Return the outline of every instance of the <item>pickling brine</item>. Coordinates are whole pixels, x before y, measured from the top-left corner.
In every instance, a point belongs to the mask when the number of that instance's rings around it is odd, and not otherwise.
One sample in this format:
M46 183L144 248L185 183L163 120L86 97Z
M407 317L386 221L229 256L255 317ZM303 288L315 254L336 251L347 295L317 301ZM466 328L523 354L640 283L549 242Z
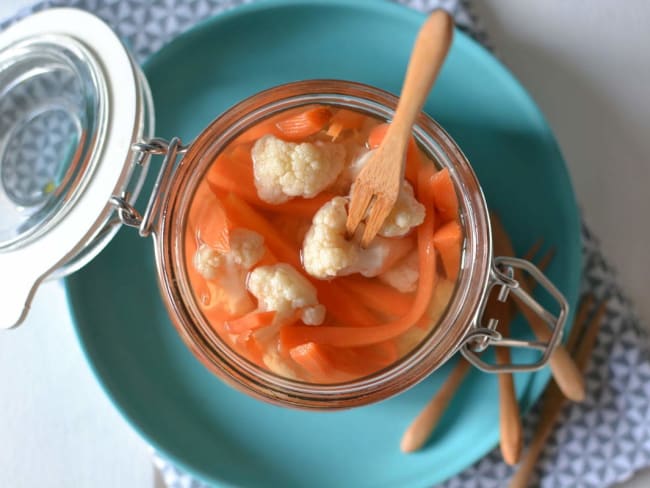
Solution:
M372 243L366 249L359 246L360 232L353 236L346 235L348 194L356 176L386 134L387 122L366 114L337 106L313 105L288 110L262 121L239 135L214 161L193 196L185 237L185 262L193 295L211 328L240 355L260 367L287 378L317 384L342 383L381 371L408 353L427 336L443 314L452 295L461 264L464 237L459 220L458 201L448 169L439 170L411 139L406 156L405 176L396 205Z

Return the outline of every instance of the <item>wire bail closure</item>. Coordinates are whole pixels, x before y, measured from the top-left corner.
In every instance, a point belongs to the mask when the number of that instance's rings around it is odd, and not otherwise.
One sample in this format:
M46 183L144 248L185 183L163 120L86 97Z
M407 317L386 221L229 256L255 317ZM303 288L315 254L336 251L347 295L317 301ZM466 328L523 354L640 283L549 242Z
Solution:
M480 370L493 373L529 372L539 370L547 364L553 352L561 340L562 334L569 310L568 302L547 277L532 263L522 259L510 257L494 257L490 282L476 320L475 325L465 339L461 352L466 359ZM493 287L499 287L497 299L504 303L513 294L546 323L552 333L548 340L524 340L505 337L498 331L498 320L489 317L487 325L483 325L486 303ZM526 363L495 364L484 361L480 354L490 346L530 349L541 351L542 355L537 361ZM559 308L557 317L545 308L522 287L514 275L517 270L526 272L555 300Z
M132 150L137 153L136 164L142 167L146 166L154 155L164 155L162 163L148 201L144 214L140 213L129 201L129 195L125 193L119 196L112 196L110 202L116 209L118 217L121 223L127 226L138 228L140 237L148 237L151 233L154 222L158 215L162 203L168 192L174 167L178 156L186 152L188 146L183 146L179 138L175 137L168 141L161 138L153 138L149 140L138 142L132 145Z

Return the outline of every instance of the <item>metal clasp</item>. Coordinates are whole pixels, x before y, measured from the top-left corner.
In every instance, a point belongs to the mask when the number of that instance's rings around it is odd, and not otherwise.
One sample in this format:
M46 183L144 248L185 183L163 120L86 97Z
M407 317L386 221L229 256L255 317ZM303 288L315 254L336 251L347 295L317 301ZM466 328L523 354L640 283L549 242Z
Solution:
M526 260L509 257L498 257L493 260L491 281L474 327L467 336L461 351L464 357L478 368L486 372L499 373L528 372L540 369L546 365L560 341L569 310L568 302L547 277L534 265ZM486 325L483 325L483 318L488 297L494 287L499 287L497 300L505 302L512 293L524 303L532 312L543 320L552 332L547 340L529 341L502 336L498 331L498 322L491 317ZM494 364L484 361L479 354L490 346L532 349L539 350L542 354L539 360L525 364ZM557 303L559 310L557 317L545 308L522 287L516 276L521 276L521 272L527 272Z
M133 144L132 150L136 152L136 158L135 163L140 166L146 166L154 155L164 155L162 163L148 201L144 214L141 214L130 202L130 195L126 193L111 197L110 202L116 209L120 222L125 225L139 229L139 236L146 237L150 235L155 220L160 210L161 205L167 193L176 161L178 156L186 152L187 147L183 146L179 138L175 137L169 141L159 138L153 138L147 141L143 141Z

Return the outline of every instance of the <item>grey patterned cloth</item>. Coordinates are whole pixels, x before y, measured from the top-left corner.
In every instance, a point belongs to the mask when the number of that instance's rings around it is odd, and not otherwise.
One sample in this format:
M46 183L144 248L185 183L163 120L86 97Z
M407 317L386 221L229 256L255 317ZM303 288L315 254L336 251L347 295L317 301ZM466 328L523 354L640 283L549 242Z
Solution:
M618 285L615 273L603 257L596 239L583 227L584 263L583 293L589 291L599 300L608 297L607 319L602 327L588 371L587 381L588 395L585 403L568 405L540 460L534 484L545 488L568 487L607 487L627 479L640 469L650 465L650 346L632 306ZM4 22L0 22L0 28L31 12L52 6L74 6L91 11L103 18L130 46L137 59L142 60L180 33L205 18L251 0L52 0L42 2ZM505 486L513 471L501 461L499 452L495 449L476 464L442 485L448 488L493 488ZM453 14L459 27L485 45L488 41L479 21L472 13L468 0L396 0L416 9L427 12L441 6ZM187 475L154 453L154 461L169 488L203 488L207 485ZM533 410L524 420L526 434L529 438L537 424L538 410ZM154 28L148 29L142 19L159 19Z

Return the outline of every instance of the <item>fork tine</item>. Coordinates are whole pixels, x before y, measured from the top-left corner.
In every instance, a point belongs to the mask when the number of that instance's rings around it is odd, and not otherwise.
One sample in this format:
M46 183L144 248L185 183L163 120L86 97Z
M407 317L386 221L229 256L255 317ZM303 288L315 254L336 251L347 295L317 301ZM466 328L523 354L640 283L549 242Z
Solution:
M528 259L544 273L550 264L555 254L555 248L551 247L538 261L533 261L532 259ZM534 288L534 281L531 276L527 275L523 275L522 278L524 282L528 287L530 289ZM534 248L534 245L531 249L531 252ZM537 254L538 249L537 251L532 255ZM531 253L529 250L529 254Z
M575 360L581 371L584 371L596 341L597 336L601 326L603 317L607 308L607 301L605 298L599 305L593 316L585 328L584 336L575 354Z
M540 250L544 242L542 238L540 238L531 246L527 252L522 258L528 261L532 261L535 256Z
M350 195L350 201L346 226L347 231L350 236L354 234L361 221L364 219L373 196L371 189L366 186L362 181L357 181L352 187Z
M546 269L550 264L555 255L556 251L554 247L551 247L539 260L537 264L537 267L541 269Z
M393 208L395 202L388 198L382 195L377 195L370 210L370 213L366 220L366 224L361 241L361 247L366 248L374 238Z
M578 341L582 334L582 331L587 323L587 319L594 302L594 298L592 294L588 294L581 300L573 323L574 325L569 334L566 344L566 349L572 354L574 353Z

